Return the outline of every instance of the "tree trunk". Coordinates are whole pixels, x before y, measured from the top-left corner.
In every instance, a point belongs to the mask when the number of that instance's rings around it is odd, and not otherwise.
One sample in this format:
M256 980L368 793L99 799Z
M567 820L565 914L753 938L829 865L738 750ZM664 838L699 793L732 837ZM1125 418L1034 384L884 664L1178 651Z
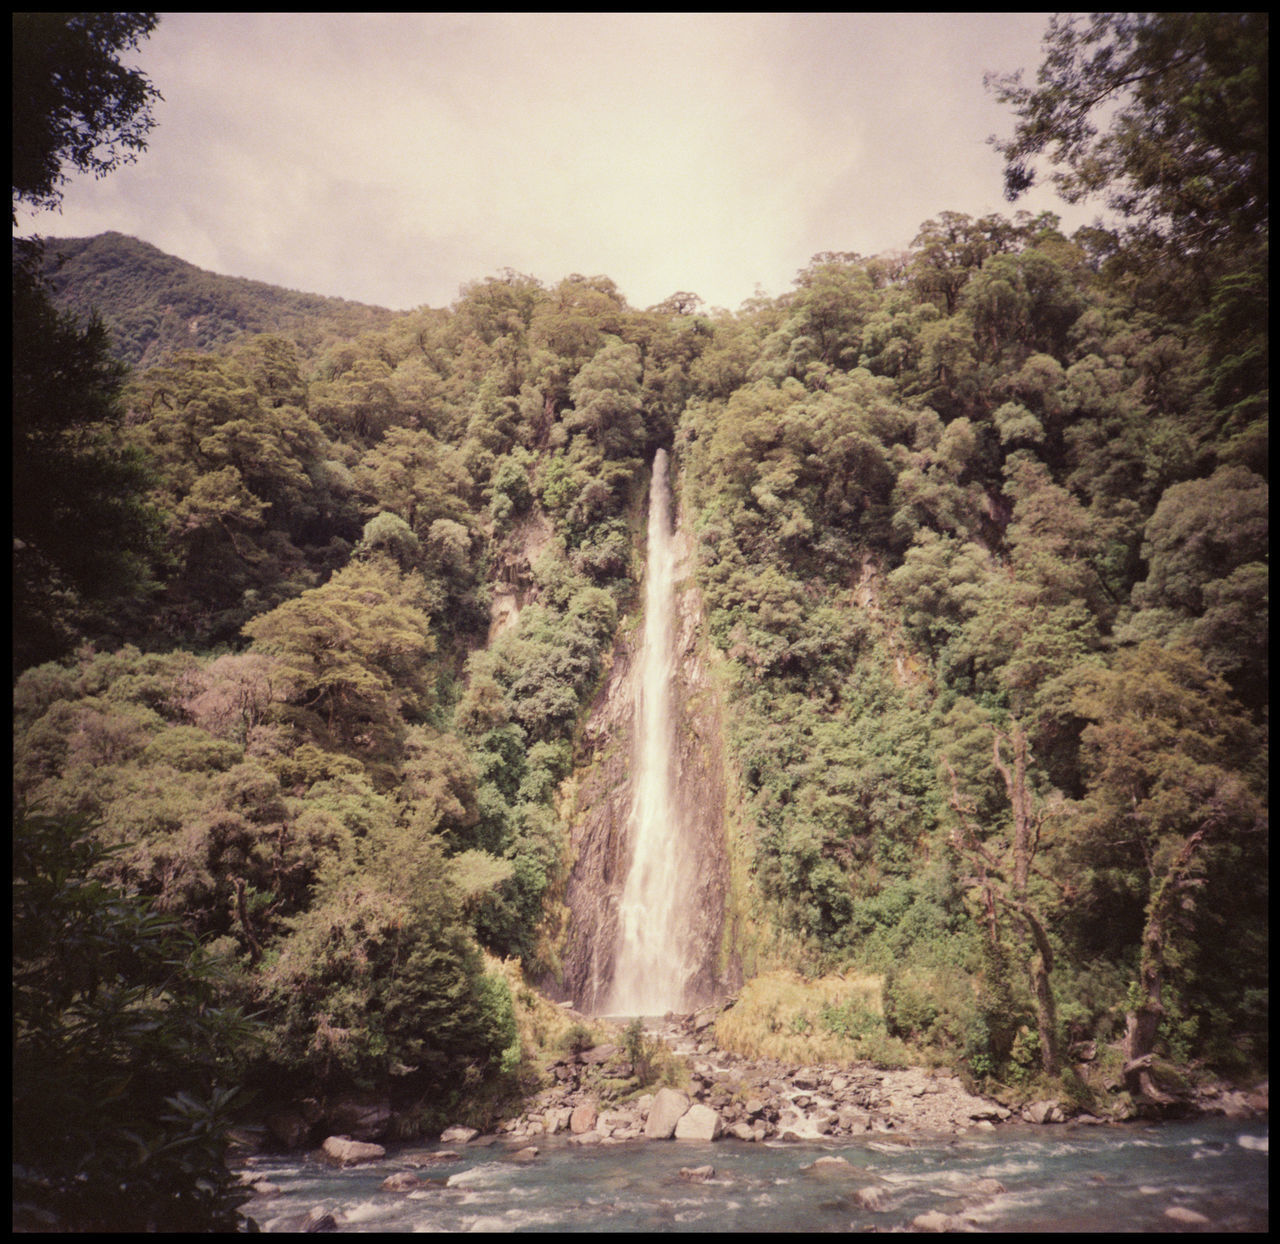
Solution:
M1151 1079L1149 1070L1157 1033L1165 1012L1162 999L1169 922L1180 894L1188 886L1187 871L1205 835L1205 827L1191 835L1156 888L1149 903L1143 935L1138 984L1142 1002L1126 1014L1124 1085L1129 1092L1162 1101L1172 1100L1156 1088Z
M1053 953L1042 923L1027 903L1027 883L1037 845L1036 820L1026 779L1027 742L1025 734L1015 720L1010 737L1013 754L1012 770L1004 763L1000 749L1001 737L998 731L994 735L994 764L1005 783L1014 819L1012 897L1009 903L1020 915L1034 942L1037 953L1028 966L1036 1002L1042 1069L1049 1075L1056 1075L1058 1066L1056 1004L1050 978L1053 967Z
M1050 1076L1057 1074L1058 1058L1056 1003L1050 977L1053 967L1053 954L1045 931L1040 922L1025 905L1019 905L1018 910L1031 933L1037 952L1029 967L1037 1009L1037 1026L1040 1043L1042 1069Z

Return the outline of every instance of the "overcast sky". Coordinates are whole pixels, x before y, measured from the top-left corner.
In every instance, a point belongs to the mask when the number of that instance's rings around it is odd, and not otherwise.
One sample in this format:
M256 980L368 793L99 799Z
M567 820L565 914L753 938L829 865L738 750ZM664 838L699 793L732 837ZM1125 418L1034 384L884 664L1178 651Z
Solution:
M1012 131L1012 117L982 88L983 71L1024 68L1033 81L1047 14L197 14L167 14L139 52L127 55L163 94L146 153L103 181L79 176L67 186L62 213L20 217L20 231L65 237L122 231L211 271L402 309L450 305L463 284L512 268L552 284L572 273L610 275L633 307L649 307L679 289L698 293L708 305L735 309L755 293L782 294L813 253L827 249L874 253L907 247L923 221L943 210L1013 213L1002 197L1001 163L986 137ZM1015 206L1060 211L1069 230L1094 218L1042 191Z

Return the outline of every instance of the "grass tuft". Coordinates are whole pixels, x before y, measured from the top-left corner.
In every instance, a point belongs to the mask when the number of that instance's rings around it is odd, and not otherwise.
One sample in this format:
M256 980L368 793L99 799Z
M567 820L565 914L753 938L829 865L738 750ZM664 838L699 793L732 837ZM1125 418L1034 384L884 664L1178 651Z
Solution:
M777 970L758 975L745 983L735 1004L718 1018L715 1030L718 1045L748 1058L768 1058L794 1064L872 1061L885 1066L904 1066L916 1061L907 1045L887 1034L884 1024L881 976L866 974L831 975L809 980L793 972Z

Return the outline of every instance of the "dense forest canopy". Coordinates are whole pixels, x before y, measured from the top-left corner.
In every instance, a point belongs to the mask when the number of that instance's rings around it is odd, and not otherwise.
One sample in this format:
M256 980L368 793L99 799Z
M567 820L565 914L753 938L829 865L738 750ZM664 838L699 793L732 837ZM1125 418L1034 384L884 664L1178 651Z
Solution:
M153 246L117 233L106 233L96 237L47 239L41 267L60 308L83 318L97 314L109 331L112 355L137 370L157 365L183 349L218 350L242 335L275 333L287 336L308 359L338 341L358 336L363 331L387 327L395 314L384 308L287 290L248 279L215 275L168 255Z
M270 1039L236 1045L235 1079L262 1088L386 1084L423 1127L519 1073L508 990L480 955L518 958L531 978L555 977L569 855L561 782L591 758L579 728L621 623L639 609L639 519L654 449L671 449L705 605L708 654L726 697L729 749L752 830L746 864L806 969L883 972L887 1031L981 1078L1022 1085L1053 1076L1082 1093L1071 1050L1124 1039L1126 1088L1158 1098L1161 1062L1244 1074L1267 1064L1268 505L1265 120L1265 17L1213 14L1105 16L1052 26L1039 87L999 86L1019 119L1004 151L1014 192L1046 150L1062 164L1066 193L1111 192L1126 224L1064 236L1055 216L936 214L898 254L817 254L785 295L710 315L685 291L648 310L631 308L608 277L572 275L552 286L510 270L464 287L453 305L362 323L255 285L253 314L275 331L210 337L125 377L110 358L104 327L75 321L96 289L91 268L69 266L19 320L15 353L16 800L35 826L79 826L79 884L110 887L200 942L225 1002L260 1014ZM174 265L138 243L108 236L67 245L140 275ZM183 273L209 322L256 326L221 279ZM142 277L117 291L116 324L141 323L169 293ZM1104 131L1083 104L1128 89ZM80 333L90 352L80 371L58 364ZM514 622L496 624L495 596L519 598ZM36 980L41 950L17 944Z

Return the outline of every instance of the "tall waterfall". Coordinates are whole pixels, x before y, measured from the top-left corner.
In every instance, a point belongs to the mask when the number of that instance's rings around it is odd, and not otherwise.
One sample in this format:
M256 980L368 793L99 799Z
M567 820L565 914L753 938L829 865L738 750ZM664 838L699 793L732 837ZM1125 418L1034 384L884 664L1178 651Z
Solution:
M673 731L672 688L675 672L675 556L667 453L660 449L654 459L649 506L645 611L636 692L636 737L633 800L629 825L631 858L620 900L618 941L609 1009L614 1014L643 1015L682 1009L693 968L691 961L691 908L696 901L695 862L688 860L676 786L675 740Z

